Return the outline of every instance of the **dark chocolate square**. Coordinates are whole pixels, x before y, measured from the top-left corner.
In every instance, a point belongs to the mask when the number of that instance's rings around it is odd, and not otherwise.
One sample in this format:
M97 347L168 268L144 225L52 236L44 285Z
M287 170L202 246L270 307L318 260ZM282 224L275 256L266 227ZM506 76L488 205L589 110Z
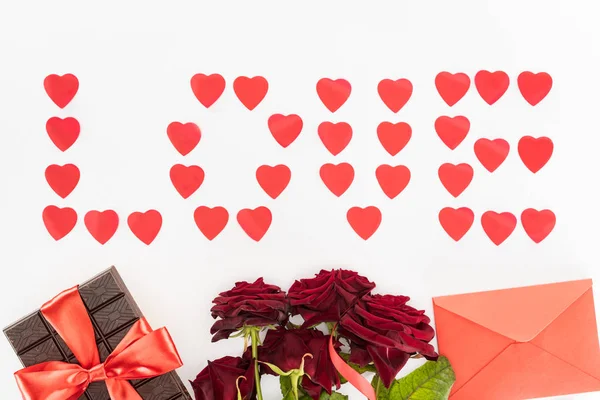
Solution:
M97 345L102 363L125 336L133 323L143 315L124 284L116 269L112 267L89 281L79 286L79 291L90 316L94 328ZM73 363L78 363L71 351L50 325L43 317L39 311L22 319L5 329L4 332L24 366L29 366L48 361L67 361ZM150 379L130 381L144 400L192 400L178 375L174 371L164 375ZM106 384L102 382L93 382L79 400L109 400Z
M136 389L143 398L147 400L168 400L176 398L176 396L180 394L180 390L177 384L170 375L163 375L147 381L138 387Z
M61 352L56 342L52 337L48 337L47 339L33 347L20 356L21 360L26 367L48 361L65 361L65 357Z
M14 324L10 330L6 331L6 335L11 344L16 352L19 353L23 352L26 348L50 336L50 333L42 319L41 314L35 313Z
M115 301L99 309L92 314L102 334L107 335L133 322L138 319L138 317L125 297L121 297Z

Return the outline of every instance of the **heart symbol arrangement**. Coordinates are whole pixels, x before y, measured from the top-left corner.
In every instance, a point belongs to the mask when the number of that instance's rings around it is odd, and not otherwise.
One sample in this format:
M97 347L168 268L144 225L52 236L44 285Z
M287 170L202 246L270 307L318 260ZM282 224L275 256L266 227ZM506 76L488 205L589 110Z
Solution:
M470 122L466 117L462 116L448 117L450 116L441 116L436 119L434 126L437 134L445 145L452 150L456 149L466 137L470 129Z
M377 135L380 142L384 148L390 155L394 156L400 152L407 145L411 138L412 134L412 130L410 125L404 122L395 123L387 122L381 122L377 128Z
M350 208L347 213L347 219L352 229L356 232L358 236L365 240L369 239L378 229L382 220L382 215L380 210L374 206L370 206L365 208L355 207Z
M508 75L502 71L491 72L484 70L477 72L475 79L475 85L477 90L484 101L490 105L492 105L500 99L508 89L510 81Z
M77 166L70 164L66 164L63 166L55 165L51 165L46 168L45 175L47 181L49 185L56 194L63 198L65 198L74 190L78 183L80 178L80 172Z
M283 192L290 182L291 176L291 170L285 165L277 165L272 167L267 165L263 165L258 168L256 172L256 179L261 187L271 198L275 199Z
M447 72L440 72L435 79L435 85L442 99L450 106L452 106L462 99L469 89L471 81L467 75L463 73L458 73L454 74Z
M481 217L481 224L485 233L494 244L498 246L511 236L515 229L517 224L517 219L513 213L505 212L485 211ZM521 219L522 225L526 233L536 244L541 242L551 233L555 226L556 222L555 214L549 210L543 210L539 211L531 208L523 211L521 215ZM439 216L439 220L442 227L451 238L457 242L464 237L467 232L471 229L474 219L474 214L471 209L464 207L456 209L447 207L440 211Z
M275 139L284 149L294 142L301 132L303 127L303 120L296 114L287 115L287 116L280 114L275 114L268 118L268 127L272 135Z
M76 76L72 74L66 74L61 76L54 74L47 76L44 80L44 87L47 94L56 105L62 109L66 107L73 99L77 93L79 88L79 82Z
M56 117L51 117L46 124L46 130L49 137L57 148L64 152L72 146L78 138L80 133L80 124L76 119L71 117L63 119Z
M405 79L392 80L390 79L383 79L378 85L378 94L386 106L396 114L407 103L411 96L413 91L413 85L409 80Z
M267 80L261 76L257 76L252 78L241 76L234 80L233 86L235 94L245 107L249 110L254 110L266 96L269 87Z
M201 138L201 132L199 127L195 124L190 122L183 124L179 122L171 122L167 128L167 134L169 139L177 151L184 156L190 153L198 144Z
M216 102L224 92L226 84L225 79L219 74L206 75L202 74L196 74L191 79L191 87L194 95L201 104L208 108Z
M354 168L348 163L341 163L337 165L329 163L330 164L324 164L320 169L320 177L325 185L335 196L339 197L346 192L352 183L355 175Z
M329 111L334 112L338 110L348 99L351 93L351 86L349 82L343 79L334 80L327 78L322 78L317 83L316 88L318 96Z
M347 147L352 137L352 128L348 123L342 122L337 123L327 122L322 122L318 128L318 134L321 140L329 152L333 155L337 155Z
M525 136L518 141L518 153L524 165L533 173L539 172L553 156L554 144L550 138ZM492 105L502 98L509 88L510 78L506 72L481 70L474 75L474 84L478 93L487 104ZM386 152L393 157L399 154L412 139L412 128L407 122L384 122L377 125L377 138ZM485 211L480 218L483 231L496 246L504 243L516 229L517 219L512 212ZM374 171L377 182L386 196L393 200L405 190L411 179L411 171L407 166L382 164ZM250 77L240 76L233 81L233 92L247 110L253 110L263 102L269 90L268 80L261 76ZM474 177L473 167L466 163L443 163L438 170L438 176L445 189L456 199L468 188ZM438 116L433 127L441 140L450 150L455 150L468 136L471 126L467 116ZM377 86L377 91L384 104L395 114L402 110L413 95L413 84L407 79L382 79ZM272 114L267 121L268 128L276 142L283 148L287 148L299 137L304 125L302 118L296 114ZM326 188L335 196L340 197L348 191L355 178L355 170L351 164L344 162L338 164L324 163L318 173ZM256 171L256 180L264 192L273 199L280 197L291 181L291 169L283 164L273 166L261 164ZM96 241L104 245L114 236L119 226L119 217L114 210L90 210L83 219L87 230ZM455 241L461 240L472 227L475 216L469 207L444 207L437 216L444 231ZM204 183L205 173L201 166L176 164L171 167L169 175L175 189L183 199L189 199ZM272 214L269 208L261 206L254 209L246 208L237 212L237 222L248 237L259 243L272 225ZM226 228L230 213L223 207L198 206L193 213L194 220L201 233L211 242ZM440 72L435 78L435 86L443 101L451 107L460 101L470 89L471 79L464 73ZM480 138L474 143L475 156L488 172L495 172L508 157L510 146L507 140ZM193 94L204 107L209 108L225 93L226 81L220 74L195 74L190 81ZM73 230L77 222L77 213L70 207L47 206L42 213L42 219L51 237L59 241ZM78 185L81 175L78 167L72 164L59 165L51 164L45 170L46 180L53 191L62 198L68 197ZM321 78L316 85L318 97L330 112L335 112L345 104L351 95L352 87L346 79ZM347 122L325 122L318 124L318 135L327 150L335 157L347 148L353 136L353 129ZM539 104L550 92L553 83L550 74L525 71L518 76L517 83L522 96L532 106ZM135 211L128 216L127 223L134 236L147 245L153 242L162 228L162 215L154 209L145 212ZM379 229L383 213L375 206L351 207L347 213L348 223L361 239L367 240ZM59 150L66 151L78 140L81 128L77 119L52 117L46 122L46 130L50 139ZM536 244L542 242L554 229L556 218L552 211L529 209L522 212L521 222L526 233ZM202 136L200 128L194 123L171 122L167 128L167 135L174 148L183 156L189 155L198 145ZM64 108L72 101L79 88L79 82L73 74L49 75L43 82L48 95L57 106Z

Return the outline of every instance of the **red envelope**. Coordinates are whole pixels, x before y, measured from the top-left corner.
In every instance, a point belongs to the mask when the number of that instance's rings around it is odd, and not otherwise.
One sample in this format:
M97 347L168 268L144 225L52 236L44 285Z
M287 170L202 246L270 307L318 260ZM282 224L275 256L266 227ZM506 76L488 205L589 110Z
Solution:
M439 352L450 360L457 378L450 396L451 400L505 400L528 399L596 391L600 391L600 352L591 279L568 282L433 298Z

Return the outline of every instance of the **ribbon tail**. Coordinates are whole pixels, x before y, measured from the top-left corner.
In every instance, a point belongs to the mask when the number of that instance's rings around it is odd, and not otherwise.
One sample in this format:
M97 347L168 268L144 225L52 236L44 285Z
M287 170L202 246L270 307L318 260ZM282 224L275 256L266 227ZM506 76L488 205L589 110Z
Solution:
M346 363L337 353L333 345L333 335L331 335L329 343L329 353L331 361L339 373L354 387L370 400L377 400L375 392L370 382Z
M142 398L129 382L121 380L115 379L108 379L105 381L108 391L109 395L111 399L120 400L143 400Z
M51 361L28 367L18 371L14 374L20 391L24 400L76 400L84 393L88 386L87 375L80 366L57 361Z

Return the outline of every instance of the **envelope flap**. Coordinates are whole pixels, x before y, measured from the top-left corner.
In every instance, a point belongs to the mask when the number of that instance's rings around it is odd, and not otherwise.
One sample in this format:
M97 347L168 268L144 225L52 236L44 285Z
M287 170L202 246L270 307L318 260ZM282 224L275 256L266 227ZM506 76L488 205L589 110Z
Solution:
M534 338L592 286L592 279L574 281L491 291L439 297L432 299L436 305L461 316L500 334L519 342L528 342Z

